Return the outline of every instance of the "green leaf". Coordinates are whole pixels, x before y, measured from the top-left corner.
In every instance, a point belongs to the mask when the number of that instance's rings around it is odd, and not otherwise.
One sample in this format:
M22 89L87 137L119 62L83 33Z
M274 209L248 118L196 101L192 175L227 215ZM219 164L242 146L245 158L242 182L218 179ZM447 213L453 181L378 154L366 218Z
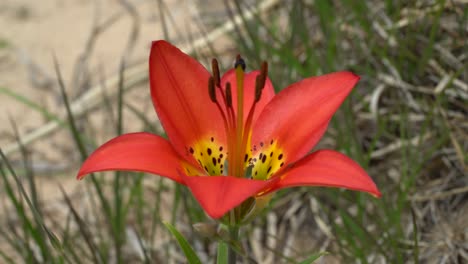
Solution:
M200 264L202 263L191 246L183 236L183 235L178 232L176 228L169 223L163 223L166 227L172 234L175 237L183 251L187 258L189 264Z

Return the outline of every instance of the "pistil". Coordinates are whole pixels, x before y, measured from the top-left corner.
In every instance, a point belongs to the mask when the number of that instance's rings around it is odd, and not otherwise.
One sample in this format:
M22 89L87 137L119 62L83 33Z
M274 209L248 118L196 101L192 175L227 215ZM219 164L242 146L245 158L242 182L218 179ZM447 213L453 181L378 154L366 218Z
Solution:
M238 55L236 59L235 66L236 79L237 87L237 121L236 132L235 157L235 161L234 176L239 177L243 177L244 172L243 160L242 155L243 157L243 151L242 140L244 132L243 116L244 100L244 77L245 63L243 59Z

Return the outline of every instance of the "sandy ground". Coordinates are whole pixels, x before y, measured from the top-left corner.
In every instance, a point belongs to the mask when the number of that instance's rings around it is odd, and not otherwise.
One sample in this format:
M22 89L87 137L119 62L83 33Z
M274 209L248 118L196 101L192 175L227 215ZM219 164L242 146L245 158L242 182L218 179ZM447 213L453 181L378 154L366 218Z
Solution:
M118 1L106 0L45 0L41 1L19 0L5 0L0 3L0 41L4 46L0 49L0 84L25 96L32 101L38 102L52 110L56 110L57 99L50 95L57 93L52 57L54 53L59 62L64 78L69 81L78 57L83 53L95 18L98 17L98 23L102 23L115 15L121 14L117 21L106 29L98 38L94 46L94 50L90 58L90 68L102 67L106 75L114 73L118 67L121 55L124 51L128 36L132 26L132 21ZM146 58L151 40L163 38L160 21L158 17L159 7L157 1L149 0L133 1L139 15L139 35L131 58L135 60ZM0 106L0 131L10 130L8 123L7 113L11 114L22 132L36 127L42 123L40 116L34 111L2 95ZM174 3L179 1L165 1L174 19L186 22L196 10L192 0L192 7Z

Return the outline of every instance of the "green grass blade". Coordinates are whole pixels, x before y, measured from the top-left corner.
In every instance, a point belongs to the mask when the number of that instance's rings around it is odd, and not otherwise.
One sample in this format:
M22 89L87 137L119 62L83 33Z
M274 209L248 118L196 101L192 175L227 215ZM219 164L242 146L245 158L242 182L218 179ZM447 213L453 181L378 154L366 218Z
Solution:
M197 255L189 243L184 237L183 235L179 233L177 229L169 223L163 223L166 227L172 234L175 237L184 253L187 259L188 263L193 264L200 264L202 263Z
M301 264L309 264L314 262L320 258L321 257L325 255L327 255L330 253L326 252L321 252L314 254L309 257L306 259L298 263Z

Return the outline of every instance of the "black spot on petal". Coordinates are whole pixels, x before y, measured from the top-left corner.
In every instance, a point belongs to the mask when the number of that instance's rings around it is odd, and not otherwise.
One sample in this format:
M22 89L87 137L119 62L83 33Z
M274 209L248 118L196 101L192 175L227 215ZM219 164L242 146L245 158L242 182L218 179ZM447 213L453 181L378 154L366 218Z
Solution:
M284 163L283 161L280 165L281 168L284 164Z
M212 143L214 141L214 137L211 137L210 141L211 140Z
M283 158L283 154L282 153L278 156L278 160L281 160Z
M212 161L213 165L216 166L217 162L216 158L214 157L213 156Z
M192 154L194 154L194 151L192 147L190 147L189 152Z
M268 174L271 170L272 168L270 165L267 171Z
M266 155L265 154L262 158L262 163L265 163L266 159Z
M273 152L271 152L270 155L271 158L273 156Z
M211 148L207 148L207 152L209 156L213 153L212 152Z

